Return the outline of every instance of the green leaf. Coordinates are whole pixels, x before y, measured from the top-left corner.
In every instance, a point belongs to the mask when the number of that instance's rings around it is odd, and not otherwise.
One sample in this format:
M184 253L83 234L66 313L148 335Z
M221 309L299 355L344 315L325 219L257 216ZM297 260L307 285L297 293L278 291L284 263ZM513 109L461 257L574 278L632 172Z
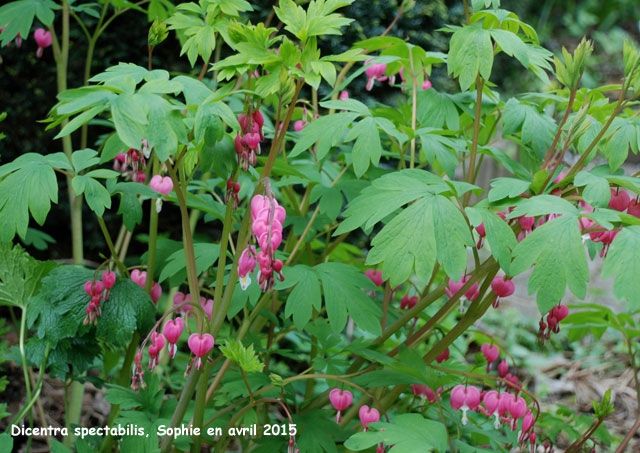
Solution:
M106 109L106 105L100 105L91 108L78 115L66 124L58 134L53 138L56 139L61 138L65 136L70 134L87 123L96 116L102 112Z
M128 231L132 232L137 224L139 224L142 220L143 213L141 204L136 195L129 192L123 192L121 195L121 199L117 213L123 215L123 222Z
M306 411L304 414L293 414L293 420L299 430L299 435L296 440L297 447L302 451L306 453L338 453L334 439L341 434L341 429L331 418L335 415L327 410Z
M489 31L483 29L479 23L473 25L460 28L455 32L451 38L447 64L448 73L454 77L459 77L459 82L461 90L465 91L474 83L478 74L486 80L490 78L493 61L493 46L491 42L491 35Z
M103 216L105 208L111 208L111 196L109 192L100 182L88 175L77 175L72 180L72 185L77 194L81 194L84 193L85 199L91 210L95 212L99 217Z
M536 107L520 102L513 98L505 104L503 115L503 135L511 135L521 129L521 136L524 144L531 144L539 157L545 153L549 148L553 139L553 136L557 127L555 121L547 115L538 111Z
M195 243L194 248L196 267L196 272L199 274L212 266L219 256L219 244L201 243ZM184 250L178 250L168 257L167 262L160 275L159 282L162 282L168 278L175 276L180 272L186 269L186 260ZM180 282L186 278L186 272L183 279L181 277Z
M321 308L321 303L320 286L317 274L309 267L303 265L299 265L292 268L286 268L283 272L286 277L285 281L287 285L293 284L295 286L287 298L285 309L285 317L293 317L294 324L298 330L302 331L311 318L314 307L319 312Z
M143 139L147 138L145 135L145 127L148 123L147 116L142 106L140 95L122 94L111 102L111 111L116 130L121 140L130 148L139 149Z
M42 289L37 297L31 300L36 304L28 313L28 320L30 325L36 322L38 338L51 342L53 348L64 339L75 339L85 341L96 339L114 347L124 347L130 342L133 331L148 332L154 321L154 307L148 294L138 285L129 279L118 276L114 285L109 292L109 298L101 303L102 314L97 321L97 327L94 332L92 327L83 325L89 299L84 290L84 283L93 279L93 272L78 266L59 266L51 271L42 281Z
M195 128L195 133L196 143L204 142L206 146L212 146L222 139L224 132L224 126L218 115L216 114L217 110L213 104L204 104L199 107L196 115Z
M640 126L635 123L628 120L618 119L613 122L612 126L613 131L608 135L606 145L604 149L604 154L608 161L612 172L618 169L626 160L628 156L630 147L634 153L638 152L639 141L638 130Z
M525 68L529 68L529 53L526 45L517 34L507 30L495 29L490 31L491 36L505 53L510 56L514 56Z
M18 307L22 309L26 308L30 299L40 290L42 280L52 269L56 267L55 263L50 261L42 262L33 258L18 245L13 246L11 243L0 243L0 305L5 305Z
M6 4L0 7L0 21L5 27L3 31L0 35L0 47L4 47L19 34L25 39L30 36L30 30L35 17L37 17L40 22L47 27L52 24L54 17L54 10L61 9L56 3L50 0L18 0Z
M289 155L291 157L295 157L311 147L317 142L316 154L318 159L324 158L331 148L338 145L341 141L350 124L360 115L358 113L344 112L323 116L313 121L304 128L300 133L299 139Z
M364 274L354 267L346 264L327 262L313 267L322 283L325 304L329 321L334 332L340 332L345 327L347 320L347 315L351 316L358 327L375 335L381 335L380 318L382 314L380 309L362 289L374 289L373 284Z
M29 212L39 225L43 224L51 207L51 201L57 203L58 188L55 173L46 156L33 153L27 153L19 157L10 163L0 166L0 178L4 178L0 183L0 241L5 242L11 241L17 232L21 237L25 236L29 222Z
M352 158L354 170L357 177L361 177L366 172L370 163L377 166L382 153L382 148L379 133L374 118L370 117L366 117L357 123L346 136L345 141L356 140L352 150Z
M1 434L0 435L0 451L9 452L13 451L13 438L7 433L3 433Z
M450 201L441 196L427 196L418 200L392 219L374 238L371 243L373 247L368 254L366 263L371 265L383 262L383 275L390 279L390 284L394 287L407 280L414 272L422 281L428 281L437 258L443 265L448 276L458 281L466 266L466 245L472 244L472 239L462 215ZM443 214L452 215L452 218L437 218Z
M431 194L445 192L450 190L449 186L441 179L432 173L422 170L409 169L387 174L373 181L371 185L365 188L358 197L351 202L344 213L345 219L340 225L334 234L336 236L360 227L364 230L369 230L377 223L402 206L423 196Z
M583 190L582 195L585 201L589 204L596 207L606 207L610 201L611 193L608 181L604 178L595 175L586 171L581 171L574 177L574 184L578 187L585 187Z
M447 93L439 93L436 89L432 88L427 90L422 90L417 93L417 119L422 127L430 127L438 129L443 129L446 123L447 130L457 131L460 127L458 111L454 103Z
M264 365L256 355L252 344L247 347L244 347L241 342L227 339L225 344L219 347L224 356L236 363L245 373L257 372L261 372L264 367Z
M493 256L508 276L509 274L512 257L512 251L518 243L516 237L510 226L501 218L493 212L487 209L469 207L467 210L471 219L473 213L479 217L485 228L486 235L486 239L489 245ZM474 227L480 224L474 222Z
M637 258L637 252L640 246L640 226L630 226L622 229L611 244L604 262L602 273L602 278L606 279L615 276L614 283L614 295L621 300L626 300L631 310L637 310L640 306L640 269L640 263Z
M401 414L394 417L392 423L378 422L367 425L375 430L353 434L345 443L345 447L351 450L360 451L381 443L389 445L394 445L391 451L395 453L432 452L443 452L447 450L447 432L445 427L442 423L427 419L419 414Z
M545 194L523 199L518 201L515 209L508 214L507 218L512 219L523 215L530 216L536 216L550 214L566 214L576 218L578 214L578 210L571 202L559 197Z
M187 139L186 129L181 115L177 109L159 95L146 94L144 95L139 95L140 101L145 103L148 108L148 126L142 130L151 147L153 147L159 160L163 162L177 152L178 143L186 143ZM140 147L139 143L136 147L136 149Z
M531 183L528 181L524 181L519 179L502 177L491 180L491 189L488 194L488 200L491 202L495 202L507 198L513 198L518 197L529 189Z
M97 156L98 153L92 149L87 148L80 150L74 151L72 155L72 161L76 174L87 168L94 166L98 164L100 160Z
M542 314L546 313L563 298L567 284L575 296L582 299L586 294L586 283L590 280L585 251L582 241L576 215L564 215L547 222L535 230L514 248L514 260L511 267L511 274L515 276L534 266L533 271L529 280L528 291L530 295L536 293L538 306Z

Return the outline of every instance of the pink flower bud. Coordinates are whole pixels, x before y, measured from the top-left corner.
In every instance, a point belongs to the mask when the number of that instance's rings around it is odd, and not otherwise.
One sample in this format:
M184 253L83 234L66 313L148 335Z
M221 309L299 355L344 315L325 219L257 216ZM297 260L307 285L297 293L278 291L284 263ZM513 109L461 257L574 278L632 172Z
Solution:
M418 297L416 296L408 297L410 296L406 295L402 297L401 302L401 308L404 309L412 309L416 305L418 301Z
M160 285L156 282L154 282L152 286L150 294L151 298L154 303L157 303L160 298L162 294L162 289Z
M449 348L446 348L444 351L437 356L436 360L438 363L442 363L444 361L448 360L450 356Z
M504 378L507 375L509 367L507 362L506 359L503 359L498 366L498 370L499 376Z

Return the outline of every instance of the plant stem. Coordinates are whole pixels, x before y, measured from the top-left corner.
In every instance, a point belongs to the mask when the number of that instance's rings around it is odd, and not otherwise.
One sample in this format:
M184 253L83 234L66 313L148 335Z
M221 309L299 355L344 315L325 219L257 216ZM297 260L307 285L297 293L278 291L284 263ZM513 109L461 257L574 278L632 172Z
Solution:
M478 145L481 114L482 98L482 93L485 81L478 75L476 82L476 105L473 132L472 146L470 154L469 166L467 173L467 182L473 185L474 181L476 157ZM463 206L465 207L468 205L472 192L470 191L464 194Z
M150 214L149 229L148 252L147 261L147 278L145 284L145 290L150 294L152 289L155 272L155 268L157 244L158 224L158 220L159 214L156 209L156 206L153 199L151 199L149 210ZM159 165L158 158L154 155L152 169L152 175L157 174Z
M409 56L411 73L412 81L412 107L411 126L413 134L410 144L410 168L414 169L415 163L416 141L415 133L416 131L417 109L417 81L414 69L413 56L412 47L409 50Z
M571 111L574 103L577 91L577 86L575 89L571 90L567 108L560 124L557 131L551 146L548 152L542 165L543 169L547 167L551 160L555 149L559 141L562 131L563 127L566 122Z

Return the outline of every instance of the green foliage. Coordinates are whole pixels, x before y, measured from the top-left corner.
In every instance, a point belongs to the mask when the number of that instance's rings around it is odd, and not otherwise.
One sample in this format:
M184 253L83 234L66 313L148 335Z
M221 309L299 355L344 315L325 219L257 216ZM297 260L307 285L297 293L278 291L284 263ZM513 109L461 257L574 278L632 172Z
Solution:
M445 182L433 174L420 170L405 170L388 174L376 180L351 202L344 214L345 220L336 231L336 235L361 227L366 231L408 202L414 202L387 223L371 242L373 246L367 258L367 264L383 263L383 276L390 279L390 283L393 288L408 279L414 271L421 280L428 281L437 260L443 267L448 276L457 281L466 268L466 247L473 244L469 228L460 210L443 194L452 190Z
M336 10L350 4L355 0L311 0L306 11L302 7L295 4L293 0L280 0L278 7L273 7L278 17L285 25L285 29L290 32L304 43L308 38L320 35L332 35L341 34L339 29L351 23L353 19L345 18L338 14L332 13Z
M554 56L554 61L556 69L556 75L559 81L568 88L572 90L577 89L581 78L586 66L589 57L593 51L593 47L592 42L583 38L574 52L573 56L563 47L562 51L564 62Z
M394 417L392 422L387 423L383 422L372 423L368 425L377 431L370 430L366 432L354 434L345 442L345 446L351 450L360 451L380 443L394 446L392 450L401 453L420 451L438 452L447 450L447 436L446 427L440 422L427 419L418 414L402 414Z
M603 265L602 274L602 278L609 278L615 275L614 284L614 293L619 299L624 300L635 310L640 307L640 282L638 278L638 260L634 258L636 251L640 245L640 226L631 226L623 228L613 241L611 245Z
M493 49L490 32L482 28L481 24L474 24L476 25L463 27L457 30L453 35L451 39L448 59L447 62L448 73L454 77L459 78L459 83L462 90L467 90L475 81L478 74L487 81L490 77L493 63Z
M26 235L29 219L29 212L39 225L43 225L51 207L51 202L58 203L58 188L54 168L70 169L69 165L62 153L51 154L47 156L31 153L20 156L11 163L0 166L0 241L4 242L11 241L17 232L22 238Z
M220 346L220 349L224 356L234 362L246 373L261 372L264 367L264 365L257 356L252 345L244 347L240 341L227 340L224 345Z
M546 313L563 298L567 284L575 296L582 299L586 294L586 284L589 280L589 275L586 258L576 215L567 214L549 221L535 230L516 246L513 252L515 258L510 269L513 276L517 275L534 266L534 268L528 283L529 294L537 293L537 303L541 313ZM528 214L538 215L540 211L528 210Z
M34 20L36 18L47 27L51 25L54 19L54 11L60 9L56 3L50 0L20 0L7 3L0 8L0 22L5 27L0 35L0 47L4 47L19 34L25 39L30 35L30 31Z
M293 316L293 320L298 329L303 329L311 318L313 308L320 311L321 305L320 282L322 285L322 291L329 321L334 332L340 332L346 324L348 315L352 317L356 325L363 330L376 334L380 334L380 325L379 320L381 312L378 306L371 304L370 299L363 290L374 290L373 284L361 271L347 264L329 262L316 265L313 269L306 266L298 266L286 269L287 277L285 281L279 284L278 288L286 289L295 286L288 297L285 312L286 317Z
M84 284L93 278L93 272L77 266L59 266L51 271L42 281L41 291L28 304L27 319L29 325L36 329L30 357L33 362L37 362L47 342L51 345L51 350L49 364L56 369L55 375L64 375L67 362L75 363L74 372L78 373L90 366L97 352L95 342L97 340L110 347L120 348L128 344L134 331L148 332L153 322L154 308L149 296L140 286L128 279L119 277L109 292L109 299L101 303L102 314L98 319L97 327L83 324L89 299L84 290Z
M19 307L24 310L28 307L30 299L39 292L43 278L56 267L55 263L50 261L42 262L33 258L19 246L8 243L0 243L0 305Z

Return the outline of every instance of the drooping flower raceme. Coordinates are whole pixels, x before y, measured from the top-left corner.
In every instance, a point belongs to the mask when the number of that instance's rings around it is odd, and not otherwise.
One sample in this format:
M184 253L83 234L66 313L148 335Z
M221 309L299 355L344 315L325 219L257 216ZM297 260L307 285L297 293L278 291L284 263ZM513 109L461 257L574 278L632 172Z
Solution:
M236 136L234 143L239 165L246 171L249 165L254 166L256 163L256 154L261 154L261 149L260 144L264 137L262 128L264 124L264 118L259 110L254 110L251 115L243 114L238 115L238 121L241 127L241 131Z
M286 217L286 212L272 196L255 195L251 202L252 232L261 250L255 256L260 269L258 279L261 289L265 291L273 285L275 273L280 280L284 280L284 276L281 271L283 266L282 260L275 259L275 252L282 242L283 224ZM250 268L252 263L251 255L255 250L248 249L243 251L244 259L242 272ZM242 278L240 267L238 275Z

